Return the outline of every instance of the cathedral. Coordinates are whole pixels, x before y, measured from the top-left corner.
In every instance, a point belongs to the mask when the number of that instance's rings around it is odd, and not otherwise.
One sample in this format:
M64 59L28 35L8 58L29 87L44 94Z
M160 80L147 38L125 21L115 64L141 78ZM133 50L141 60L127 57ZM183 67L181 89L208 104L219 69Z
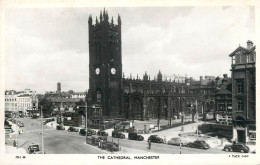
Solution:
M197 109L201 109L203 97L194 85L192 78L184 78L182 81L178 80L171 80L163 78L162 74L159 70L157 77L152 80L149 75L145 72L142 77L131 78L133 77L126 78L123 73L122 62L122 51L121 28L122 24L120 15L118 15L116 22L112 16L111 20L105 8L100 14L99 18L94 18L90 15L88 20L89 32L89 80L88 105L98 105L101 107L104 118L119 118L143 120L147 120L153 118L168 119L186 113L193 113L190 111ZM208 88L214 95L214 83L213 86ZM188 107L194 107L192 110Z

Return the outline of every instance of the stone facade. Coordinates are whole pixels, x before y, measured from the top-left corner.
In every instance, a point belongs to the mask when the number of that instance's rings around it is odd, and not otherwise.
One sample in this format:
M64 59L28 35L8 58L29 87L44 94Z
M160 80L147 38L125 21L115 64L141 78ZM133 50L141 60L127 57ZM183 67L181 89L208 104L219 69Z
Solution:
M109 21L108 13L104 10L100 15L99 21L96 17L94 25L91 14L88 21L89 25L89 95L87 96L88 106L93 104L101 106L104 117L113 118L121 118L145 120L152 118L161 118L168 119L174 116L179 117L183 114L186 113L194 114L196 109L199 113L203 113L203 107L207 113L207 111L214 111L215 93L216 84L213 76L206 76L204 80L201 76L201 81L196 81L191 78L184 77L183 79L170 80L163 77L160 71L155 79L151 80L149 76L145 73L142 78L137 77L135 80L131 75L130 78L125 78L122 71L121 30L121 19L118 15L117 24L114 24L113 18Z
M232 114L234 127L233 132L233 137L235 141L242 142L249 142L250 138L249 134L252 134L249 132L255 132L256 128L255 122L256 116L256 112L255 101L256 97L255 93L256 77L256 71L255 73L256 68L255 64L256 54L255 47L251 41L247 41L247 48L240 46L229 55L232 60L231 68L232 74Z

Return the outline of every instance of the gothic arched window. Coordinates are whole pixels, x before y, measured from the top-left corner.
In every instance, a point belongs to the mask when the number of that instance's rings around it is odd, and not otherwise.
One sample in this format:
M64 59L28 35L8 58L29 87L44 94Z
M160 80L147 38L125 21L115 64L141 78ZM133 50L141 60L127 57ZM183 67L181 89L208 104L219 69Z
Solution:
M129 86L125 86L124 92L128 94L130 90Z
M166 91L165 87L162 87L162 93L165 93Z
M101 94L100 90L97 90L97 103L101 103Z
M142 86L138 86L138 91L139 93L143 93L143 87Z
M132 92L134 92L132 93L137 92L137 88L134 84L132 87Z

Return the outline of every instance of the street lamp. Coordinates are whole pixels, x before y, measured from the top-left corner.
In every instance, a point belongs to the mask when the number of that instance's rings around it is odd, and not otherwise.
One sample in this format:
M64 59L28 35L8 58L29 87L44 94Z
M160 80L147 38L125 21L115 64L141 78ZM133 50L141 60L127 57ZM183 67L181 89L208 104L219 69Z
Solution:
M41 107L41 118L42 132L42 154L44 154L44 130L43 123L43 119L42 106Z
M197 100L196 98L195 103L196 107L195 105L196 111L196 115L197 129L197 141L198 139L198 130L199 132L198 127L199 127L198 122L198 111L197 104Z

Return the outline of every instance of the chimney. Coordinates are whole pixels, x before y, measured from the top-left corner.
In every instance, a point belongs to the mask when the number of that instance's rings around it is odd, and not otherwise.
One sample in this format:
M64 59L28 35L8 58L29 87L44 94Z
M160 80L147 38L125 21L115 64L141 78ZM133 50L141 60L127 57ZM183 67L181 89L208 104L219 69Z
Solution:
M249 40L247 42L247 49L250 50L253 46L253 42Z

